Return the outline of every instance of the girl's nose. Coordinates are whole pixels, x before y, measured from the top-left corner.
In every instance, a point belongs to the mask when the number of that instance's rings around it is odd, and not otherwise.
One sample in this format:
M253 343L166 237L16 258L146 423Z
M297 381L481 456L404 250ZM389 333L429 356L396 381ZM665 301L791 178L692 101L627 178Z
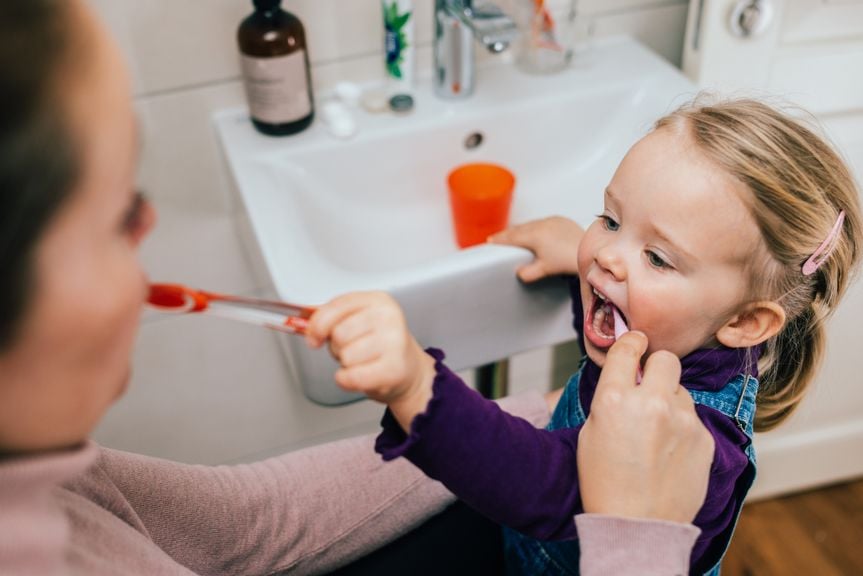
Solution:
M596 254L596 262L603 270L607 272L617 281L623 281L626 277L626 270L625 263L617 250L615 250L613 245L606 245L598 250Z

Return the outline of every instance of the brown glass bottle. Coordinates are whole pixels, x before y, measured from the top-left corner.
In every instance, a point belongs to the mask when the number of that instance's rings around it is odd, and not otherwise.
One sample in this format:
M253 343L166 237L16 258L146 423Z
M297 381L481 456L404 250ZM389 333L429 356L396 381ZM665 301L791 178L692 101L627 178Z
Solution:
M281 0L252 0L256 10L240 24L237 37L240 51L244 83L252 122L260 132L270 135L289 135L302 131L310 125L314 116L314 104L304 28L296 16L281 9Z

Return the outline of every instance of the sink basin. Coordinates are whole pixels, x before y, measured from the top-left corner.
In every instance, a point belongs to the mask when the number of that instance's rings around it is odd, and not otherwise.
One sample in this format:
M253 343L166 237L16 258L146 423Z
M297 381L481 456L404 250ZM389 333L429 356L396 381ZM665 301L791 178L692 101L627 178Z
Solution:
M512 224L559 213L587 226L601 209L603 190L626 151L663 114L696 91L693 85L675 68L633 40L615 37L597 43L574 67L558 75L527 76L505 62L479 68L476 93L466 101L450 102L435 99L429 79L416 84L414 111L406 116L355 112L359 134L349 141L337 140L318 122L299 136L280 139L258 135L243 110L220 111L215 120L248 220L249 237L279 298L313 306L347 291L375 289L390 291L401 303L414 333L422 344L445 349L450 367L457 370L480 365L520 352L573 338L567 289L562 281L552 279L527 287L516 279L515 270L533 257L524 249L483 245L460 251L456 245L449 210L445 177L454 166L471 161L489 161L505 165L517 175L511 220ZM339 404L358 398L337 388L332 377L337 365L325 351L310 351L299 337L279 336L297 378L309 398L322 404ZM479 133L481 145L468 149L465 141Z

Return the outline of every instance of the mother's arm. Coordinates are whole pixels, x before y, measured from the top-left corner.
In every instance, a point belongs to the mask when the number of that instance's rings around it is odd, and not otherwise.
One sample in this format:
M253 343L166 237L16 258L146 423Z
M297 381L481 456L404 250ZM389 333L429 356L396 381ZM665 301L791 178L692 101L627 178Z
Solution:
M450 493L406 461L384 463L373 449L373 437L365 436L313 447L252 464L216 467L184 464L104 448L97 464L84 481L73 487L132 525L180 563L199 573L254 573L267 574L290 569L292 573L305 574L331 570L382 546L447 507L454 499ZM540 393L528 393L503 400L502 407L540 427L548 421L547 407Z
M655 354L648 359L641 385L634 384L637 366L647 346L647 339L641 333L628 333L611 348L601 376L590 413L579 438L579 476L585 513L576 517L581 547L581 575L588 576L603 574L663 576L688 573L690 553L700 532L691 523L705 500L714 449L713 438L697 417L691 397L679 384L680 364L675 356L665 353Z

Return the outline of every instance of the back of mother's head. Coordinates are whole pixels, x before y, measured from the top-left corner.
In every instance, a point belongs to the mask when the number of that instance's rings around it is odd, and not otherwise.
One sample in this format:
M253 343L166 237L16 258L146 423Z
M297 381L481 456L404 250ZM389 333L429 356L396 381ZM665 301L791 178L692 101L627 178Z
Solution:
M64 107L60 99L61 83L71 45L68 21L69 2L61 0L0 1L0 279L0 351L8 347L27 309L27 298L33 279L34 253L40 236L72 188L77 175L75 153L71 137L64 121Z
M6 0L0 3L0 278L0 456L71 447L86 439L105 411L124 391L130 379L130 359L147 290L147 279L139 258L139 246L156 219L152 208L134 188L138 149L130 83L122 56L111 35L85 0Z

